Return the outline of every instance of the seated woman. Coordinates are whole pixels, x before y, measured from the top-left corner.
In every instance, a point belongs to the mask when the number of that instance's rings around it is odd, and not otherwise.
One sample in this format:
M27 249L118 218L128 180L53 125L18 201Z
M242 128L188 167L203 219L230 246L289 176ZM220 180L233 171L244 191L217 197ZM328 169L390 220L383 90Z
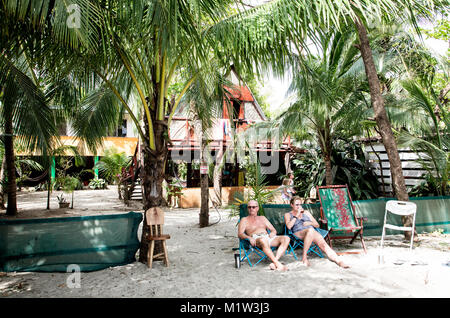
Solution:
M307 258L307 253L312 243L315 243L327 256L329 260L334 262L341 267L348 268L349 266L344 263L338 256L334 250L328 245L322 235L315 230L319 225L310 212L302 208L301 197L295 196L291 199L290 203L292 210L284 215L285 223L288 229L292 230L292 233L302 240L304 244L303 249L302 262L308 267L310 264Z

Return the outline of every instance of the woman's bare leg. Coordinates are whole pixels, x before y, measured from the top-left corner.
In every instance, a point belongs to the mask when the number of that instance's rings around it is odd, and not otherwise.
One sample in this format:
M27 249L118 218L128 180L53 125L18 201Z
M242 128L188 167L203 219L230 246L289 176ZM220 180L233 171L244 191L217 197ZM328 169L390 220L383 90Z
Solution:
M304 246L303 251L303 263L309 266L309 262L307 259L307 253L312 243L315 243L327 256L330 261L334 262L341 267L346 268L350 267L342 261L336 253L326 242L320 233L311 228L299 232L297 236L301 238L303 237Z
M298 237L300 237L303 241L304 247L303 245L302 261L306 266L310 266L310 264L307 258L307 253L309 249L313 242L314 234L315 230L312 228L308 228L298 233Z

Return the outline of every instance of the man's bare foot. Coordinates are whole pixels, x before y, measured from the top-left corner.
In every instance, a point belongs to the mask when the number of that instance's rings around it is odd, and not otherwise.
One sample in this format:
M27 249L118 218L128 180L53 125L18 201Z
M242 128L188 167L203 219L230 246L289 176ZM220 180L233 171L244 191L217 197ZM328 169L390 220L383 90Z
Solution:
M287 266L283 265L283 264L278 262L278 264L272 263L269 265L269 268L272 270L286 271L288 270Z
M309 266L311 265L309 261L307 260L309 259L303 259L302 261L303 265L310 267Z

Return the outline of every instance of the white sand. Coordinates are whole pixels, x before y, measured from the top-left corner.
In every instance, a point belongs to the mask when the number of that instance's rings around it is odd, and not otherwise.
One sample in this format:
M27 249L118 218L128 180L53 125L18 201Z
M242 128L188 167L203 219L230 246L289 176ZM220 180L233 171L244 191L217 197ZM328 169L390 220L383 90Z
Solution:
M219 222L206 228L198 228L198 209L166 209L166 219L165 232L171 235L168 245L170 267L165 267L161 261L155 261L152 269L139 262L92 272L80 273L80 288L69 288L69 273L44 273L32 272L0 273L0 297L16 298L25 297L184 297L266 298L306 297L325 298L331 297L378 298L401 297L450 297L450 267L442 265L450 261L450 235L420 235L420 242L416 244L411 255L402 239L402 235L389 236L384 251L386 263L379 265L378 258L380 237L365 237L368 254L350 254L341 256L352 268L344 270L325 258L310 257L311 267L304 267L289 254L280 260L290 268L288 272L273 272L268 267L269 262L263 262L254 267L249 267L247 263L242 264L240 269L234 268L233 248L238 247L236 218L228 219L228 210L220 210L220 216L214 209L210 209L210 223ZM41 215L59 216L64 211L66 216L99 213L122 213L139 209L126 207L116 199L117 195L113 187L110 191L78 191L75 195L75 210L57 210L55 201L50 213L45 210L46 193L19 194L20 216ZM361 244L356 240L354 246L336 245L336 251L359 250ZM401 266L393 263L400 259L406 260ZM416 262L426 262L421 265L411 265ZM301 250L297 250L297 255L301 257Z

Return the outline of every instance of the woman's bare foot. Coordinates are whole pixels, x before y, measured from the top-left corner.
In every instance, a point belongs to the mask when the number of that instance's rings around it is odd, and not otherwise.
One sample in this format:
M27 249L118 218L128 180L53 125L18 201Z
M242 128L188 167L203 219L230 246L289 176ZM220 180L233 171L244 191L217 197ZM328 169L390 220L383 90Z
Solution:
M338 265L343 268L350 268L350 266L346 264L341 260L337 260L336 263Z
M309 267L311 265L309 261L307 260L309 259L304 258L302 261L302 262L304 265Z

